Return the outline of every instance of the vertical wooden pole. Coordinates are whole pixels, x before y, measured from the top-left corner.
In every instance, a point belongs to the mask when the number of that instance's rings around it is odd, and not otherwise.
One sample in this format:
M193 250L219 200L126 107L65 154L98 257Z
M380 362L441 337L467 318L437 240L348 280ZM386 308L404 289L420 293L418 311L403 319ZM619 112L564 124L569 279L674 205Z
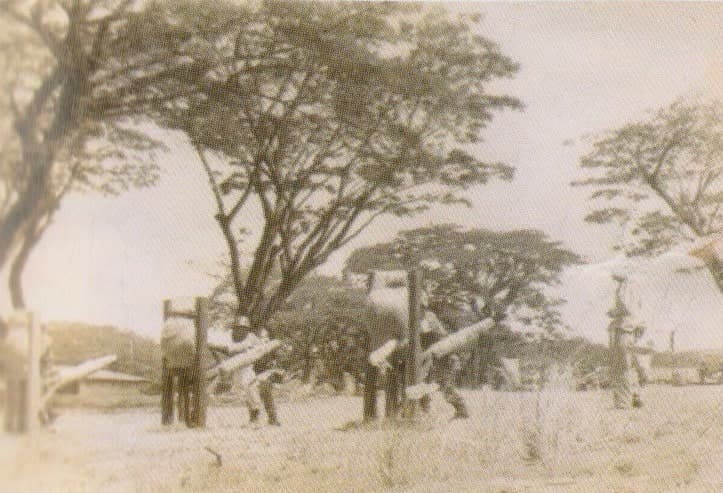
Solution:
M34 314L30 312L29 319L28 336L29 340L28 363L28 373L26 381L25 404L25 423L27 431L36 431L39 427L39 409L41 396L42 386L40 371L40 361L42 353L42 336L40 322L39 318Z
M365 381L363 401L363 419L365 422L377 418L377 385L378 369L368 361L365 361Z
M20 384L16 375L12 375L7 368L8 374L6 381L5 412L5 431L10 433L18 431L18 414L20 409L19 400L20 402L19 388Z
M421 280L419 270L413 269L408 272L408 301L409 305L408 338L408 347L407 360L405 366L405 371L406 375L405 382L406 386L416 385L418 382L420 358L420 343L419 330L420 308ZM415 412L415 404L411 402L406 402L407 413L410 418ZM406 393L404 397L406 401Z
M184 422L188 425L192 424L190 420L189 397L189 386L188 377L189 377L187 369L177 370L176 400L177 410L177 418L179 422Z
M196 333L194 366L192 370L193 388L193 399L194 425L200 427L206 427L206 419L208 399L206 392L205 380L203 362L203 357L206 353L207 341L207 333L209 322L209 315L208 300L200 297L196 299Z
M165 357L162 358L161 385L161 412L162 424L165 425L172 424L174 419L173 404L174 395L173 394L173 376L170 368L167 367L167 363ZM164 300L163 305L163 320L166 321L171 310L171 300Z
M16 392L15 430L17 433L23 433L27 431L27 384L26 375L23 375L23 379L19 380Z

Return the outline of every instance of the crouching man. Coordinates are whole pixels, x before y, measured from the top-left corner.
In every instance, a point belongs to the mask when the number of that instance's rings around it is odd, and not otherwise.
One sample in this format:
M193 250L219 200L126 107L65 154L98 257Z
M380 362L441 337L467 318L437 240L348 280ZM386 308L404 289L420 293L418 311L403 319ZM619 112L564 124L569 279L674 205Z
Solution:
M262 357L252 365L246 366L234 372L232 386L248 409L250 423L258 422L261 405L263 405L269 424L275 426L280 426L273 398L273 384L279 382L283 377L283 372L276 367L276 358L273 352ZM262 328L258 336L251 331L247 317L239 317L233 327L232 336L234 343L241 343L244 347L251 348L269 341L268 332Z
M457 378L462 368L459 356L455 353L450 353L438 358L433 357L422 363L422 373L426 375L425 381L429 383L437 383L446 402L452 406L455 412L453 419L468 418L469 416L465 402L455 386ZM443 339L449 334L439 319L430 311L426 311L420 325L420 345L423 352L433 344ZM422 409L428 411L430 403L430 398L427 394L420 402Z

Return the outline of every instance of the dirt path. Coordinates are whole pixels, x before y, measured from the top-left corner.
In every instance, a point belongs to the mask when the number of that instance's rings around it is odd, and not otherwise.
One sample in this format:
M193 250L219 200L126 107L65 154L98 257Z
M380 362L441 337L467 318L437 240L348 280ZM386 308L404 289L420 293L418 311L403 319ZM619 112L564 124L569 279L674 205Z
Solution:
M232 407L211 408L206 430L190 430L180 425L160 427L157 409L141 409L110 413L66 410L55 425L55 432L44 431L33 437L0 436L0 490L9 491L129 492L198 491L386 491L445 492L452 491L657 492L666 491L721 492L721 386L679 388L651 387L646 390L646 408L642 411L613 411L606 393L528 393L466 392L472 418L464 421L449 421L452 411L440 398L435 399L431 415L412 425L379 424L338 430L360 416L360 398L340 397L281 403L282 427L249 427L245 409ZM221 455L222 465L218 467L215 457L203 448L209 447Z

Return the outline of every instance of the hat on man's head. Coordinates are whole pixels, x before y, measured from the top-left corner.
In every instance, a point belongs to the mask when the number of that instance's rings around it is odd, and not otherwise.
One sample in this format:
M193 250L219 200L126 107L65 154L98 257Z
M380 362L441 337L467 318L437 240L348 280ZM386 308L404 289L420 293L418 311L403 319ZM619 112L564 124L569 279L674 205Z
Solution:
M250 321L246 316L240 315L235 318L232 329L232 342L239 342L243 340L250 331Z

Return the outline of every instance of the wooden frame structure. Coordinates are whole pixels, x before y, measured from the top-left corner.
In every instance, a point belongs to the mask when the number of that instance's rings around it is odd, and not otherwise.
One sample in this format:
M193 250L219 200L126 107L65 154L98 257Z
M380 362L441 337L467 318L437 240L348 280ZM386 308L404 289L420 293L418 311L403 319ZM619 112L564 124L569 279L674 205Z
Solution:
M28 353L25 371L14 368L6 368L6 377L5 418L4 428L6 432L24 433L34 431L40 427L40 407L42 392L42 384L40 370L40 359L42 351L42 333L43 329L40 324L39 319L34 313L28 312L27 317Z
M421 276L419 271L415 269L407 272L408 320L405 321L407 326L407 342L404 346L394 341L390 341L379 349L379 360L388 360L384 374L380 374L380 366L385 366L367 361L365 395L363 409L363 419L367 420L376 418L376 396L377 380L380 376L385 377L385 407L384 414L387 418L399 416L401 411L402 416L409 418L413 416L416 410L418 399L412 399L406 392L407 387L418 385L421 381L422 373L420 369L421 359L421 349L419 333L419 326L421 310L420 296L421 292ZM374 272L369 272L367 285L372 287Z
M199 297L195 301L194 312L172 311L171 300L164 300L163 307L163 321L174 317L187 318L194 321L195 334L194 343L194 357L191 367L174 368L168 366L165 356L162 361L161 420L163 425L172 424L174 419L174 387L177 395L178 419L190 427L205 427L208 403L204 363L203 359L207 351L207 337L209 321L208 299Z
M482 334L490 330L493 324L492 319L486 319L458 330L422 350L420 339L420 330L422 310L420 298L422 291L420 270L407 271L408 313L406 343L391 339L370 354L366 363L367 384L365 390L363 409L363 417L365 421L376 418L376 384L382 370L386 372L385 401L385 417L394 417L400 414L405 418L412 418L419 407L426 412L429 407L429 395L438 389L438 385L434 383L425 383L433 361L446 356L460 348L467 346L480 338ZM368 286L373 286L373 272L370 272L368 282Z
M20 338L13 341L0 341L0 350L6 357L6 387L4 428L6 432L17 433L33 432L50 421L50 412L48 406L55 392L66 384L76 381L116 361L116 355L110 355L92 359L75 366L60 369L51 367L50 361L46 361L46 368L42 368L42 359L50 349L44 327L40 322L40 318L34 312L16 312L11 318L8 329L24 331L27 335L27 339Z

